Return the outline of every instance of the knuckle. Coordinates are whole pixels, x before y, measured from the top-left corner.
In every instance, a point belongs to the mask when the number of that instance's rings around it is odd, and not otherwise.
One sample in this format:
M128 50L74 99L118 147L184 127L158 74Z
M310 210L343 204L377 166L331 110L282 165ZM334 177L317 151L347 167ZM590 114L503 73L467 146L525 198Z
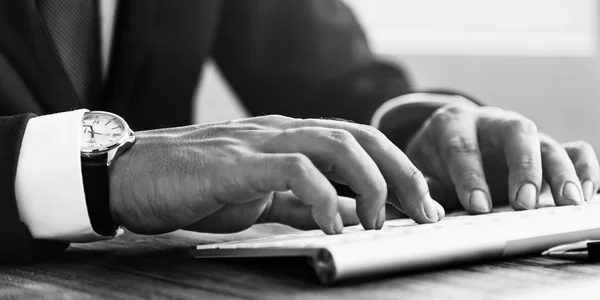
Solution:
M278 125L293 121L296 119L281 115L274 114L272 115L268 115L247 119L253 121L263 122L270 125Z
M541 171L541 166L535 158L530 156L521 156L516 159L513 163L511 167L526 171L529 173L540 171Z
M540 150L542 155L547 155L552 152L558 150L558 148L550 141L542 139L540 145Z
M528 168L535 167L537 162L537 160L530 156L521 156L516 160L516 164L520 166Z
M360 125L358 129L359 133L358 135L361 141L365 143L373 144L381 148L385 148L386 142L389 139L381 131L376 128L372 126L364 125Z
M456 136L458 137L453 137L449 139L446 143L445 148L446 156L452 156L464 154L480 154L479 146L477 141L461 136Z
M311 172L311 163L310 159L306 156L302 154L297 153L295 154L291 154L286 156L284 164L285 165L285 169L288 175L295 178L309 176Z
M487 114L490 115L501 115L506 113L508 111L504 109L496 106L483 106L485 107L481 107L481 110Z
M441 108L442 110L448 114L455 115L459 115L465 112L466 109L464 105L462 104L450 104Z
M414 166L412 166L407 170L407 174L409 174L409 177L408 177L411 182L416 183L425 182L425 178L423 174L419 169Z
M378 180L376 187L375 187L378 194L381 195L386 195L387 193L388 186L386 181L382 178L381 180Z
M337 147L346 148L348 148L353 141L355 140L353 135L349 132L345 130L337 129L333 129L328 132L328 139L334 143Z
M368 139L373 139L378 140L386 138L384 134L376 128L372 126L366 125L362 125L362 124L358 126L358 129L362 136L364 136Z
M264 117L266 118L275 121L289 121L294 119L286 116L275 114L272 115L268 115Z
M585 141L580 140L580 141L573 142L573 147L583 153L588 154L595 154L595 151L592 145L589 143Z
M458 117L457 115L447 108L442 108L437 111L431 116L429 124L434 127L440 128L445 126L452 121L457 119Z
M478 187L480 184L486 182L482 173L475 170L469 170L460 175L461 185L463 189L468 190L474 187L474 186Z
M220 125L224 127L233 126L231 125L235 125L239 122L236 120L227 120L220 123Z
M233 127L231 131L241 134L249 132L253 132L267 130L268 128L262 125L253 123L242 123Z
M537 133L537 127L535 123L531 120L519 115L515 115L507 118L504 123L506 128L512 131L516 131L529 134L533 133Z

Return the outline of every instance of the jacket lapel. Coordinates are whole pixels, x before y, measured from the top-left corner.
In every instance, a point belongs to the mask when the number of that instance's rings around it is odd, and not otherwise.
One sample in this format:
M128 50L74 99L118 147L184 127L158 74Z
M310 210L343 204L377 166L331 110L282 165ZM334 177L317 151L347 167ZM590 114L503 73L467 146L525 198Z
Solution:
M127 1L120 1L120 5L115 28L113 47L111 53L111 59L108 77L108 81L106 82L104 100L100 108L114 111L118 111L127 106L136 84L142 64L146 56L146 52L152 48L153 32L154 28L153 23L155 19L160 0L129 0Z
M36 8L34 0L0 0L0 12L2 12L0 19L0 50L13 65L43 109L48 113L69 110L81 107L72 89L69 81L55 52L47 33L44 21Z

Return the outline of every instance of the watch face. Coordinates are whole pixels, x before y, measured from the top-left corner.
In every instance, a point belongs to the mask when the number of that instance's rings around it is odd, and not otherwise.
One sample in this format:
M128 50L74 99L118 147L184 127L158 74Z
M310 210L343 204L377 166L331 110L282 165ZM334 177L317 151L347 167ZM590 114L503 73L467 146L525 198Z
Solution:
M126 137L128 130L126 130L127 124L119 117L113 114L102 112L89 112L84 114L81 130L82 134L82 144L81 148L82 152L100 151L109 149L113 146L117 145Z

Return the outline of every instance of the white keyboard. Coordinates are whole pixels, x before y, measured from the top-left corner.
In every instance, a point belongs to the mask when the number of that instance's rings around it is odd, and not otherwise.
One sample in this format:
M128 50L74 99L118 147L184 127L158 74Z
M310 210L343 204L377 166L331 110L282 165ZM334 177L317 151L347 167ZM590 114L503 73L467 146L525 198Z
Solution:
M191 255L198 258L221 257L268 257L305 256L313 258L313 266L320 281L327 284L355 277L436 267L451 264L518 255L538 253L557 245L587 239L600 239L600 202L580 206L550 207L518 212L512 211L473 216L463 216L447 217L438 223L418 225L413 220L405 219L387 221L382 229L377 231L366 231L360 226L346 227L341 235L326 235L318 230L308 231L294 234L278 235L250 240L198 246L191 251Z

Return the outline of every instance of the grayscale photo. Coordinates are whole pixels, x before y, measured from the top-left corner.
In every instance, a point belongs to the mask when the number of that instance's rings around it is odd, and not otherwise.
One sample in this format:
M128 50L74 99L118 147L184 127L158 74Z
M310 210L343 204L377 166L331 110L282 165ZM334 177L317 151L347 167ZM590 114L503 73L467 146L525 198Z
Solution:
M600 282L600 168L597 152L600 146L600 2L591 0L0 0L0 299L595 299Z

